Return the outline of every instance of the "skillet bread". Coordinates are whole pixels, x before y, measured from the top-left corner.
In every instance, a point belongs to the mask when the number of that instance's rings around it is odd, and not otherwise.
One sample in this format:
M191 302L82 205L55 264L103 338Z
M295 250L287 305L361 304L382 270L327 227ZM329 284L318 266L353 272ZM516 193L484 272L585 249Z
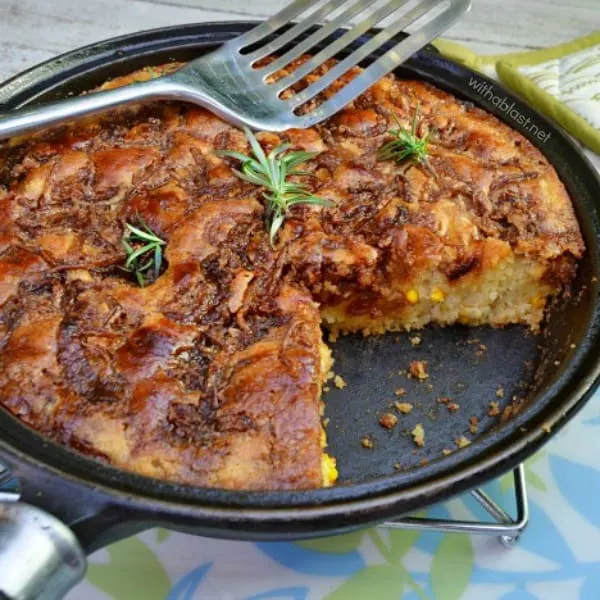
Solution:
M333 362L321 334L321 324L334 332L373 334L424 327L427 323L503 326L515 322L538 331L549 299L568 289L584 247L571 202L553 167L529 141L489 114L425 83L386 77L330 120L310 129L256 134L266 152L287 141L293 148L317 153L298 180L333 206L297 205L290 210L273 246L269 242L261 189L235 176L236 161L217 152L227 150L250 153L245 134L201 108L175 103L155 103L127 108L34 137L14 139L0 146L0 403L22 421L57 442L121 468L157 478L197 485L235 489L303 489L331 485L336 479L335 460L326 455L320 391ZM120 239L138 217L165 242L164 269L154 283L141 288L123 268L127 256ZM378 160L378 149L388 140L395 116L407 128L419 108L418 135L431 135L425 162ZM112 80L105 88L147 79L176 64Z

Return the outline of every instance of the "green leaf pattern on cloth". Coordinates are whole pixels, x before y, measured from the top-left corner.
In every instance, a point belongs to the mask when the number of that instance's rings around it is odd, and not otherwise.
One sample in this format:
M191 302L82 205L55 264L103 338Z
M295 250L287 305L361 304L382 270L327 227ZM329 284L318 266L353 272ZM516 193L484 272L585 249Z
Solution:
M299 546L316 552L327 553L347 553L357 549L360 545L365 532L360 530L341 535L315 539L307 540L296 542Z
M379 600L398 600L402 595L406 580L403 573L391 565L375 565L368 566L351 577L347 580L337 589L326 597L329 600L365 600L368 598Z
M431 586L435 600L459 600L467 588L470 580L474 565L474 552L469 537L458 534L450 534L444 536L433 558L431 569Z
M156 531L156 539L157 543L161 543L168 539L170 532L169 530L162 528L158 528Z
M167 596L171 587L170 579L163 565L149 547L139 537L132 537L112 545L107 548L110 558L109 563L90 563L88 567L87 580L115 600L164 600Z
M390 542L389 557L392 562L398 562L408 553L421 534L421 532L417 530L409 530L393 529L389 531Z
M543 478L534 470L539 462L547 463L548 459L548 453L542 450L529 459L524 463L527 486L541 492L546 492L548 487ZM511 471L500 478L500 489L503 493L513 488L514 486L514 478Z

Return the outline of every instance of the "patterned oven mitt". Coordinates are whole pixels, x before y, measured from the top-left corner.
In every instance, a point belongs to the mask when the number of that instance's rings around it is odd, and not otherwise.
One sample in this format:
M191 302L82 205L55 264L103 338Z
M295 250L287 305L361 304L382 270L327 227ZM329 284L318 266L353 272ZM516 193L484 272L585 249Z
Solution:
M433 42L443 54L474 69L486 72L495 64L496 72L503 83L523 97L539 110L562 125L566 130L596 153L600 154L600 30L584 37L551 48L515 54L479 56L456 44L443 40Z

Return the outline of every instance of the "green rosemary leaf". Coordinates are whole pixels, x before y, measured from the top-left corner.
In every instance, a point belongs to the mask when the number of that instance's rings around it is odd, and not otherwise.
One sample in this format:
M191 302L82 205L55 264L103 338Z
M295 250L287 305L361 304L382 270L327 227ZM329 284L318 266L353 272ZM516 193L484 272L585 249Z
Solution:
M420 105L417 105L416 109L415 110L415 114L412 123L411 131L411 135L416 138L417 123L420 109Z
M135 250L128 257L125 264L125 267L128 268L139 258L141 257L149 251L153 251L157 244L151 243L140 247Z
M309 160L315 157L319 153L311 152L299 151L282 158L284 161L288 169L292 170L293 169L300 164ZM294 174L301 174L299 171Z
M266 185L269 181L264 177L257 173L251 166L243 163L241 172L234 169L235 174L242 179L259 186Z
M144 287L147 283L156 280L160 274L163 262L162 253L166 242L157 236L141 217L137 216L137 224L125 223L125 232L121 239L121 243L127 256L123 269L134 274L140 287Z
M299 197L295 199L291 199L288 204L291 206L297 204L308 204L325 206L330 207L334 205L328 200L322 198L314 197L308 197Z
M159 238L150 230L150 233L144 231L128 223L127 222L126 226L129 231L134 234L139 238L146 240L153 243L158 243L162 245L166 243Z
M121 241L122 244L125 250L128 255L134 252L134 250L132 246L130 245L125 237L123 237Z
M399 163L408 158L420 163L424 162L428 156L428 145L431 132L420 138L417 134L420 107L417 105L410 130L407 130L400 122L397 115L393 114L397 127L388 131L393 138L379 148L378 153L379 160L394 160Z
M291 144L289 143L285 143L281 145L272 150L269 154L269 158L275 158L279 155L284 153L290 149L291 148Z
M244 129L253 153L249 156L230 150L219 151L218 155L233 158L241 162L240 170L233 170L237 177L263 188L262 195L266 202L265 210L266 220L266 225L271 245L274 245L279 230L283 224L289 208L298 204L333 206L331 201L311 194L302 183L289 181L287 177L311 174L298 168L303 163L315 157L319 153L300 151L290 151L290 144L283 144L273 149L266 155L257 139L249 129Z
M269 237L271 245L273 245L278 232L283 223L285 218L283 214L278 212L272 216L269 228Z
M248 157L245 155L239 152L235 151L223 150L225 151L219 151L216 153L220 156L225 156L237 159L243 163L247 161Z
M296 176L314 176L314 173L307 171L294 169L294 173L292 173Z
M138 272L142 272L142 273L148 270L153 266L154 262L154 258L153 255L150 259L140 266L137 266L136 269Z
M136 214L137 218L137 219L140 224L149 235L153 237L157 240L161 239L157 237L143 218L138 214Z
M162 251L160 246L156 246L154 252L154 278L155 280L159 277L162 264Z

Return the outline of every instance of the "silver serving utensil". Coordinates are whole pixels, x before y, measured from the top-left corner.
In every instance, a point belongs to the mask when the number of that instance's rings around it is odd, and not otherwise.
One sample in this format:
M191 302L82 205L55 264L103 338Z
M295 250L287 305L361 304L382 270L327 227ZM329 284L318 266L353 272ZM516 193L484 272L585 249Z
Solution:
M171 99L187 101L201 105L236 125L246 125L254 129L275 131L309 127L331 116L449 27L470 8L470 0L390 0L383 2L368 0L331 0L324 3L307 0L297 0L273 17L243 35L229 41L216 50L190 62L175 73L148 81L59 101L32 108L13 111L0 118L0 139L64 123L80 117L96 114L119 106L144 100ZM329 86L337 79L399 33L420 19L426 21L413 32L374 61L361 73L325 102L302 115L296 115L295 110ZM298 93L286 99L280 97L283 92L386 18L399 14L394 21L351 53L323 76ZM269 84L268 77L308 51L355 17L360 17L359 22L345 33L312 56L308 61L285 77ZM336 11L338 15L302 40L289 46L298 37ZM284 50L282 54L266 66L256 67L256 61ZM309 12L307 17L295 24L290 21ZM286 25L292 26L283 32L278 31Z

